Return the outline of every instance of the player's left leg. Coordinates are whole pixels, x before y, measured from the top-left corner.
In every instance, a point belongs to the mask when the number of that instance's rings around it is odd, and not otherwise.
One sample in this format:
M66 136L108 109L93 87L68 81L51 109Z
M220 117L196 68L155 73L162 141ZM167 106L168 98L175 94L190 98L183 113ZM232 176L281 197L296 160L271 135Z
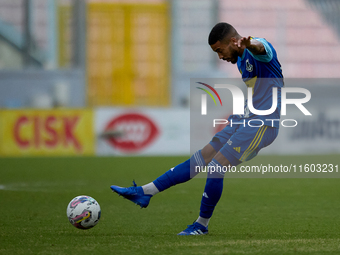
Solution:
M199 217L195 223L188 226L188 228L178 234L181 235L193 235L208 234L208 223L221 196L223 188L223 183L225 171L216 171L216 169L223 169L224 166L227 169L232 166L236 166L244 161L249 160L256 156L259 150L267 146L273 142L277 136L278 132L278 129L264 126L256 128L244 127L238 128L235 132L211 161L208 166L208 174L205 189L202 197ZM223 136L223 130L216 136L220 137ZM209 167L215 171L209 171ZM226 130L230 129L228 126Z
M208 165L208 171L206 183L201 202L200 213L198 218L192 225L188 225L188 227L177 235L199 235L208 234L208 226L210 219L217 204L222 194L223 189L224 173L223 171L219 171L216 169L221 169L225 166L232 166L229 160L219 151L216 155ZM214 169L214 171L209 171L209 169ZM236 164L236 162L233 163Z

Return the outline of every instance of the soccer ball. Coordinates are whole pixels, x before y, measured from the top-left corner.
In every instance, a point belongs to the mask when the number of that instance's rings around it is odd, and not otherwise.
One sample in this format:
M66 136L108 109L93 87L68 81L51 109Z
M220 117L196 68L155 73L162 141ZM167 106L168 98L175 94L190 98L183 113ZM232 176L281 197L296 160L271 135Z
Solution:
M76 197L71 200L67 207L67 216L71 224L77 228L82 229L88 229L93 227L97 224L99 220L101 215L101 211L100 206L97 201L93 198L85 195L81 195Z

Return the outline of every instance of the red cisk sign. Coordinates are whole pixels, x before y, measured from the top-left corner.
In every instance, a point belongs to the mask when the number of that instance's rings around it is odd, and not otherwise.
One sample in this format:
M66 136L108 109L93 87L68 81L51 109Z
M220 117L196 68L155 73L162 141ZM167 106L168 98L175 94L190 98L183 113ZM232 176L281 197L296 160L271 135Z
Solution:
M0 129L3 129L0 133L0 154L13 156L26 155L94 155L94 149L93 110L71 109L64 109L42 110L34 109L20 110L9 110L0 112Z

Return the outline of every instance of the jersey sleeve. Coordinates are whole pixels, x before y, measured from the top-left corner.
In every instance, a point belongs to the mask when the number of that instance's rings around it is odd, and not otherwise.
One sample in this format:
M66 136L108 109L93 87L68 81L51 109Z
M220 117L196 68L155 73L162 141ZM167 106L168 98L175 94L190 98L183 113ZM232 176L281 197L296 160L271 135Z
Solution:
M262 62L269 62L271 61L273 57L273 53L271 48L267 41L265 39L261 38L257 38L253 39L256 40L260 42L264 45L266 53L265 55L255 55L249 51L249 52L252 56L255 59Z

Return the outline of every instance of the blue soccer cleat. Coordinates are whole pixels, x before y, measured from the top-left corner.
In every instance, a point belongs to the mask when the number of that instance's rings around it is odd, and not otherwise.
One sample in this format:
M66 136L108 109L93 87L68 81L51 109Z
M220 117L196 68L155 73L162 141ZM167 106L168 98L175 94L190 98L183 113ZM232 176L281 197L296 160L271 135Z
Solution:
M182 236L189 235L203 235L208 234L208 227L206 227L201 224L197 222L195 222L191 225L188 225L187 229L184 230L177 235L184 235Z
M127 199L128 199L137 205L138 205L142 208L146 208L147 207L152 196L153 195L145 195L143 190L141 186L137 186L135 182L136 181L133 181L133 185L132 187L124 188L126 187L121 187L114 185L110 186L110 187L113 191Z

